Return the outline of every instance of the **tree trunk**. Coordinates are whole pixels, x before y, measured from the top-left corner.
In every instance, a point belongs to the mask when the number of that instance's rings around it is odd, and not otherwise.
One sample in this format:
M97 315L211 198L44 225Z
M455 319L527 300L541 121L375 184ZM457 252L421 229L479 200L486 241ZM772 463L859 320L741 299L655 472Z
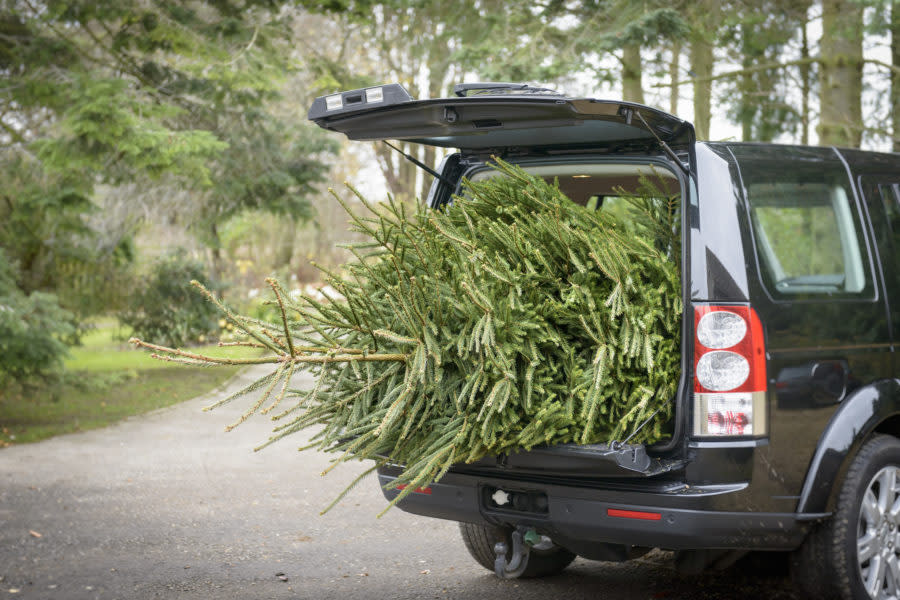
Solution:
M681 43L676 41L672 45L672 56L669 64L670 94L670 103L669 112L674 115L677 115L678 109L680 89L679 83L680 79L680 74L679 63L681 55Z
M401 155L401 161L399 166L400 182L400 189L396 193L398 198L405 202L414 202L416 199L416 183L418 167ZM408 143L405 143L400 146L404 153L414 156L418 150L418 147Z
M433 169L437 170L436 159L436 149L432 146L425 146L423 163ZM423 172L423 181L420 193L420 200L424 202L426 199L434 177Z
M738 116L742 131L742 141L750 141L754 139L753 128L753 122L757 115L757 99L754 94L756 85L753 73L747 70L754 66L755 56L751 56L752 48L747 37L753 34L745 23L742 27L742 53L741 61L744 72L739 76L738 85L740 97L739 101Z
M711 107L711 96L712 82L708 80L694 81L693 86L694 125L696 132L697 140L708 140L710 133ZM708 78L712 76L714 62L712 45L703 40L695 39L691 45L690 54L691 70L696 78Z
M695 79L693 83L694 124L697 140L708 140L710 133L712 77L714 64L714 56L713 52L715 39L717 0L702 0L693 6L697 12L695 22L695 28L691 36L691 45L689 54L692 74Z
M799 66L801 83L801 142L804 146L809 144L810 103L811 87L811 80L812 68L810 63L806 62L810 57L809 46L807 13L808 8L804 12L804 20L802 24L802 34L801 57L804 61Z
M641 50L640 45L636 44L629 44L623 47L622 70L623 100L644 104L644 97L642 85L642 73Z
M900 152L900 74L896 71L892 71L891 76L891 94L893 149L894 152ZM892 4L891 11L891 22L890 26L891 36L891 50L892 64L895 68L900 68L900 6L897 4Z
M273 267L275 270L290 266L295 250L295 244L297 237L297 221L292 217L286 216L277 230L278 231L277 240L273 240L275 245L273 263ZM316 228L317 233L322 228L320 223Z
M217 222L211 221L209 228L211 259L211 277L213 281L221 281L224 271L224 267L221 249L221 239L218 232Z
M862 6L854 0L822 0L822 19L823 31L820 46L821 62L819 144L858 147L861 141L862 122L861 105L863 56L862 47Z

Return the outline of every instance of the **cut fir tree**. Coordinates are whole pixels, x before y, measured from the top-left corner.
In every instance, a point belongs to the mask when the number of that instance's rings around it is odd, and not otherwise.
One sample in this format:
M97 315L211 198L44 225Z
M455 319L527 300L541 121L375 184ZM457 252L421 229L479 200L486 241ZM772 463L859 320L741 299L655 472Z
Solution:
M370 240L350 247L355 257L342 274L323 272L324 278L342 297L292 299L271 279L281 322L269 323L234 314L207 292L235 327L248 335L249 343L271 351L270 356L242 361L275 364L274 371L216 406L259 389L263 393L239 421L256 412L271 414L277 425L269 443L313 426L322 426L308 447L339 453L334 464L361 458L405 466L393 487L406 486L395 502L412 490L438 480L452 465L545 445L621 441L652 443L664 437L680 372L681 287L677 197L642 175L639 194L622 193L614 210L593 210L573 203L555 184L497 159L498 176L465 184L463 195L440 210L416 210L394 201L375 207L356 194L371 214L360 217L343 202L355 228ZM224 361L134 340L171 361L208 363ZM289 380L300 369L309 369L317 378L312 390L292 390Z

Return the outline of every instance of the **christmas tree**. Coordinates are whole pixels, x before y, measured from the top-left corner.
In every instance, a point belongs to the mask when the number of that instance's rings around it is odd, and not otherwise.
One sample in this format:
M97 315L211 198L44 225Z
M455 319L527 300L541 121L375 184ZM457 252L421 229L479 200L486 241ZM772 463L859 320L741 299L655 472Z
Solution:
M323 425L309 447L339 453L334 464L359 459L406 465L393 486L407 484L404 493L439 479L454 464L558 443L654 442L664 437L680 372L681 289L678 199L643 176L639 193L620 192L627 203L624 211L589 210L570 201L554 183L497 160L498 176L476 183L466 182L464 194L442 210L415 209L391 200L377 207L356 194L371 214L359 216L342 201L356 229L366 235L368 242L349 246L355 257L341 274L323 271L324 278L342 297L293 299L270 279L280 317L274 324L235 314L207 292L228 320L254 344L271 352L268 356L240 361L216 359L133 339L136 344L156 350L158 357L187 363L272 363L274 371L218 405L260 389L264 391L240 421L255 413L271 414L277 425L267 444L309 427ZM291 390L291 377L299 369L310 369L317 378L312 390Z

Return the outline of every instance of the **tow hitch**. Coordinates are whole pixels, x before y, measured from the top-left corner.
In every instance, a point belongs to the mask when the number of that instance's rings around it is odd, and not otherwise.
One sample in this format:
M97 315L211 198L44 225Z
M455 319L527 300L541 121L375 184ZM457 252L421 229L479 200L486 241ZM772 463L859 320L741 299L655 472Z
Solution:
M527 528L520 526L511 533L512 549L509 559L507 559L508 547L505 542L499 542L493 547L496 555L494 566L495 574L499 577L505 579L514 579L520 577L526 570L531 549L534 548L539 550L551 548L553 544L549 537L540 534L532 528Z

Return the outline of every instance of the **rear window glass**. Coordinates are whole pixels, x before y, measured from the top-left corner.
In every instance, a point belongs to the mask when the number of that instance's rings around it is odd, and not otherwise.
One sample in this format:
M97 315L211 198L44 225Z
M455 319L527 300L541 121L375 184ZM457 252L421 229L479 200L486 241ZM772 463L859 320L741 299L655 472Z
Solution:
M655 165L600 163L562 163L547 165L519 164L528 172L551 182L556 182L562 192L574 202L591 210L604 210L622 216L629 210L627 202L622 194L647 197L676 198L680 197L680 184L675 175L666 169ZM494 176L497 172L490 168L483 168L467 174L472 181L479 181Z
M764 282L774 296L788 298L828 295L866 295L871 293L867 255L855 203L845 175L840 172L830 174L820 165L816 171L807 172L803 169L789 169L781 165L776 169L752 168L748 179L746 163L742 165L757 255Z

